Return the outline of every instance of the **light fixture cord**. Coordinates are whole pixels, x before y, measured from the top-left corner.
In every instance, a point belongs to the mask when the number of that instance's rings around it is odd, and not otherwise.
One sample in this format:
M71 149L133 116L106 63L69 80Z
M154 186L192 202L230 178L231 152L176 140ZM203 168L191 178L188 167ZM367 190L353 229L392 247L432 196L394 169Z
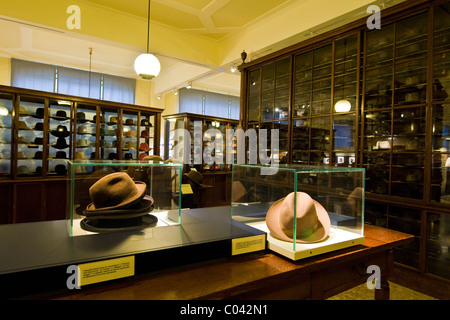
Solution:
M151 0L149 0L148 9L148 29L147 44L147 53L149 53L149 42L150 26L150 4Z

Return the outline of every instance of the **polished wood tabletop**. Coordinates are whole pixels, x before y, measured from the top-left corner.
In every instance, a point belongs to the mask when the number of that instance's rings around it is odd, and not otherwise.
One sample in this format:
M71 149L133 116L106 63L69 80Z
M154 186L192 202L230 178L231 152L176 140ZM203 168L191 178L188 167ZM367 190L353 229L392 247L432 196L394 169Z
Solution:
M153 274L146 274L91 288L87 287L53 298L57 299L88 300L102 299L111 300L178 300L213 299L321 299L349 288L362 282L370 275L365 272L368 264L380 264L383 276L387 277L393 262L392 252L395 247L405 244L413 240L413 236L408 234L373 226L366 225L364 230L365 242L360 245L296 261L290 260L270 251L228 258L219 261L209 262L167 270ZM387 284L387 278L382 282Z

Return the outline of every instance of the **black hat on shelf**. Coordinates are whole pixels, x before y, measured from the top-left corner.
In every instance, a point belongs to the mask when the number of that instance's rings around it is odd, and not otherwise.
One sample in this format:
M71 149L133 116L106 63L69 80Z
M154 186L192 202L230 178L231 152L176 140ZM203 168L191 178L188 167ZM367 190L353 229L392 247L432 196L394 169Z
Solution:
M76 117L77 124L78 123L85 123L89 121L87 120L84 112L77 112Z
M55 166L55 170L57 175L65 175L67 174L67 170L65 165L61 164L59 164Z
M53 146L54 148L59 149L65 149L69 147L69 146L66 141L65 138L61 137L57 139L57 143L54 145Z
M39 122L35 124L34 130L40 131L44 131L43 130L44 127L42 122Z
M41 151L37 151L35 154L34 158L32 159L42 159L43 157L43 152Z
M59 110L57 111L55 116L53 116L54 119L59 120L67 120L70 118L68 117L67 116L66 111L62 110Z
M141 124L141 126L152 127L152 124L146 119L142 119L141 122L140 126Z
M64 151L57 151L55 157L55 158L60 159L67 159L66 152Z
M51 134L56 137L62 137L64 138L69 136L70 134L70 132L68 131L66 126L58 125L57 129L51 131Z
M44 115L44 108L37 108L36 111L36 113L32 115L34 118L43 119Z

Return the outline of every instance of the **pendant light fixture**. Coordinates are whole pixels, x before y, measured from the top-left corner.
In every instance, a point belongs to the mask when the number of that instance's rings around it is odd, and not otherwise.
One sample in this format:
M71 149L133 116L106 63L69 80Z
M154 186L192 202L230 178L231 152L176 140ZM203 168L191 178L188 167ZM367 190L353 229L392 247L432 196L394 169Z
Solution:
M147 46L147 53L142 54L137 57L134 63L134 67L136 72L142 79L147 80L151 80L159 74L161 66L159 61L154 55L149 53L149 48L150 26L150 0L149 0L148 7L148 23Z

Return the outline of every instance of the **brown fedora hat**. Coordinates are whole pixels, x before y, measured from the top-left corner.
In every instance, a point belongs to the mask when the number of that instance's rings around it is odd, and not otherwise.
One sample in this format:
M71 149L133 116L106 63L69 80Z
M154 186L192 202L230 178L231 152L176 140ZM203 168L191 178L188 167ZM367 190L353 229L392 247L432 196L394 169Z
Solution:
M115 172L107 175L97 181L90 187L89 192L92 201L93 202L86 207L85 214L87 215L99 213L105 213L105 211L117 211L116 213L124 214L124 210L139 204L145 195L146 183L138 181L134 182L126 172Z
M280 240L294 242L294 229L296 229L295 241L298 243L311 243L325 240L328 236L331 224L329 216L325 208L319 203L311 198L307 193L301 192L292 192L287 196L275 202L269 209L266 216L266 223L272 236Z

